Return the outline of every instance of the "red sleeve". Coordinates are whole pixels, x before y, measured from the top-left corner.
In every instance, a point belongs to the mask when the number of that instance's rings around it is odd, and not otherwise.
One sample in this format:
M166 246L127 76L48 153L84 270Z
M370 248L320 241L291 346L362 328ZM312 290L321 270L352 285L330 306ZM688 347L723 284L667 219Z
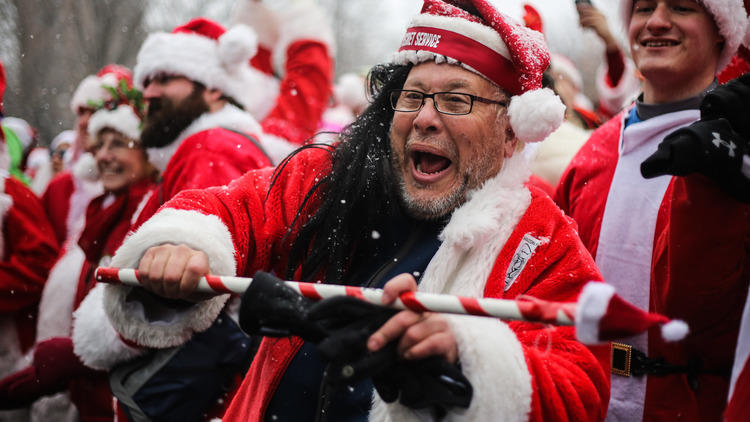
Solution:
M328 49L323 43L309 40L302 40L293 43L287 48L286 57L286 73L281 85L275 106L270 113L262 122L262 126L265 133L283 138L294 144L301 145L315 133L321 117L327 106L332 90L333 62Z
M618 50L606 53L607 69L607 76L606 83L611 87L616 87L619 83L625 69L625 65L624 58L621 51L618 48Z
M5 193L12 198L13 204L5 215L2 223L5 250L4 258L0 263L0 312L13 312L33 304L39 300L44 283L51 268L58 256L59 246L41 203L34 193L14 179L8 178L5 181Z

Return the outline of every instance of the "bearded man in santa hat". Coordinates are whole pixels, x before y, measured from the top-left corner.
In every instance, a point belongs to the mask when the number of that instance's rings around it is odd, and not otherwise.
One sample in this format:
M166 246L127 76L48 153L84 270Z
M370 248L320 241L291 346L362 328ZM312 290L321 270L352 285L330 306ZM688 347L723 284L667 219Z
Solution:
M279 20L279 30L294 29L275 48L286 57L284 78L281 82L264 72L270 65L265 61L250 61L259 54L258 37L253 29L241 23L227 30L217 23L204 18L197 18L167 33L151 34L141 47L134 70L136 85L142 86L148 109L140 139L148 149L150 161L163 173L157 193L147 201L136 226L152 215L160 205L182 190L222 185L250 170L277 163L312 136L330 95L332 72L332 34L320 12L311 2L298 3L286 16L292 15L287 21ZM316 25L297 25L302 17L320 16Z
M563 120L564 106L550 90L541 88L542 76L550 57L541 35L517 23L484 0L462 1L425 0L421 14L414 18L392 63L377 66L369 73L373 102L345 132L336 146L307 146L288 158L283 166L250 172L225 187L182 192L131 235L113 257L113 266L139 268L144 287L162 300L142 302L143 293L126 286L106 286L103 296L109 325L127 340L158 339L164 343L202 331L228 299L226 294L208 299L192 296L199 277L207 274L248 276L261 269L301 280L385 288L388 299L413 290L478 297L514 298L526 294L550 300L575 300L585 281L601 279L592 259L576 236L575 227L543 192L526 184L530 173L521 150L524 143L542 141ZM561 414L572 420L603 420L608 399L607 375L592 351L575 340L572 328L405 311L374 325L355 341L333 349L340 354L359 349L365 357L386 349L391 362L372 375L378 395L369 376L336 386L315 340L264 338L249 370L223 419L244 420L367 420L413 420L433 416L456 420L558 420ZM343 325L363 322L355 310L335 309ZM255 304L246 297L239 312L244 325ZM173 299L197 299L190 307L172 308ZM143 312L122 317L135 302ZM159 311L169 311L170 321L159 321Z
M622 4L633 59L643 78L642 92L633 105L594 132L563 174L554 199L577 221L581 238L595 259L606 281L612 284L623 297L639 307L686 321L693 332L683 341L668 345L652 331L612 345L612 394L607 419L613 421L658 420L719 421L726 403L729 377L742 309L750 281L750 257L747 253L750 225L748 206L737 199L749 200L748 184L740 172L747 141L738 142L736 132L746 126L747 101L727 100L736 96L722 86L717 88L716 77L729 63L743 41L748 41L748 2L737 0L624 0ZM738 116L730 126L726 109Z

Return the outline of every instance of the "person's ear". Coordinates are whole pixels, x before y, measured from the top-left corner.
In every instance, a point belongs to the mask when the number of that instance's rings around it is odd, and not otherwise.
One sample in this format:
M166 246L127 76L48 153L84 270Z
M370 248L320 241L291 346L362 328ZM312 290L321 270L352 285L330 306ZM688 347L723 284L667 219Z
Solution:
M223 95L222 91L214 88L210 89L206 88L203 93L203 97L207 104L211 107L211 106L220 102Z
M518 145L518 140L516 137L514 132L509 125L505 130L506 138L503 147L504 158L510 158L514 153Z

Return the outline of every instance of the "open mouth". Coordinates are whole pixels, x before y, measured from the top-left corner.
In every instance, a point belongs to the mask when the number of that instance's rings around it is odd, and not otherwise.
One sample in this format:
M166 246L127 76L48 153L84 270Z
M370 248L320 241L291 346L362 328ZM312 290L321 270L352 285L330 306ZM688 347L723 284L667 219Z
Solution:
M444 171L449 168L451 164L451 160L443 156L424 151L413 151L411 157L417 172L427 175L436 175Z

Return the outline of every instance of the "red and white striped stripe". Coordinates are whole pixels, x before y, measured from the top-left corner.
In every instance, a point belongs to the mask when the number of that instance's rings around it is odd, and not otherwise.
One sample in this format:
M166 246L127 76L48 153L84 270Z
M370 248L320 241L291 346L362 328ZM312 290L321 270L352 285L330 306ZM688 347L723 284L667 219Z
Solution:
M576 303L564 302L551 302L529 297L520 298L515 300L476 298L425 293L405 292L391 306L397 309L408 309L418 312L435 312L492 317L511 320L519 320L558 325L574 325ZM286 285L294 289L305 297L316 300L320 300L336 296L353 296L373 304L381 305L383 291L378 289L348 286L285 281ZM252 282L252 278L207 275L201 278L197 288L197 292L222 294L227 293L242 294ZM113 284L140 285L137 269L99 267L96 271L96 281Z

